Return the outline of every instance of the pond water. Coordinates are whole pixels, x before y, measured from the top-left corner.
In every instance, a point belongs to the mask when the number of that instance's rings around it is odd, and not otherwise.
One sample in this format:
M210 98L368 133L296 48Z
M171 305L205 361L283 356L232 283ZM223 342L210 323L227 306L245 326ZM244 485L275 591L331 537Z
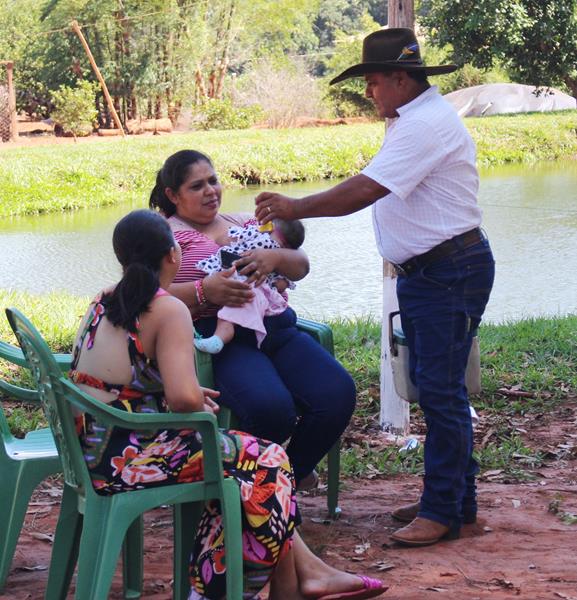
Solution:
M513 166L482 171L479 201L484 213L484 227L491 241L497 264L496 282L486 314L486 321L501 322L530 316L559 315L577 312L577 160L528 166ZM119 269L111 249L111 232L116 221L134 206L125 204L111 208L6 220L0 224L0 289L13 289L39 293L55 290L65 290L77 295L92 295L118 278ZM381 317L382 262L375 248L370 209L346 217L305 220L307 233L304 248L310 257L311 271L291 295L291 304L301 316L316 318L348 317L368 315ZM225 211L252 211L257 188L225 190L223 205ZM298 196L327 188L329 182L316 182L265 187Z

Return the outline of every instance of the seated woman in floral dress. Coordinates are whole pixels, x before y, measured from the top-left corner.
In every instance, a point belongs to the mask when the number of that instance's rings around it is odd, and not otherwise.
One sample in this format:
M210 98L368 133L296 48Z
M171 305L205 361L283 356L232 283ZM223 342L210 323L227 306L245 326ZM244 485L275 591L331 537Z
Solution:
M180 249L166 220L153 211L141 210L130 213L117 224L113 237L114 251L123 268L123 276L115 286L103 291L91 304L81 324L76 341L71 376L73 381L94 397L118 409L133 412L172 412L217 411L217 392L200 387L195 374L192 321L189 310L181 301L166 292L180 266ZM288 457L281 446L241 432L220 430L220 439L225 473L236 480L240 488L243 530L244 596L251 599L270 581L270 600L343 599L357 600L381 595L386 589L380 581L339 571L328 566L310 552L294 528L298 523L293 473ZM105 427L88 415L77 417L79 435L95 489L100 495L146 488L202 480L202 443L195 430L165 430L141 432ZM221 524L218 502L206 507L197 531L190 567L192 591L190 599L224 600L226 594L223 537L218 535Z

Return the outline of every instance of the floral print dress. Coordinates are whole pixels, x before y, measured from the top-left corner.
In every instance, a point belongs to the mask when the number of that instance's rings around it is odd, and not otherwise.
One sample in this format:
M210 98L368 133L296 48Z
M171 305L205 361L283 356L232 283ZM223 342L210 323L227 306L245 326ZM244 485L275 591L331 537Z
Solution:
M225 475L234 478L239 484L242 507L244 598L253 598L269 580L277 563L290 546L297 517L294 480L288 457L281 446L238 431L220 430L220 441ZM100 424L90 414L77 416L77 429L94 488L98 494L110 494L151 487L198 481L203 479L203 456L200 436L193 430L160 430L152 432L132 431ZM136 413L167 412L162 383L156 364L144 354L136 322L136 333L127 332L127 342L132 371L132 382L128 385L118 385L106 382L76 370L81 350L87 335L86 351L92 348L99 323L105 315L107 297L103 295L94 301L89 318L75 348L70 378L73 382L114 393L116 397L109 405L115 408ZM198 594L211 600L220 600L226 597L225 578L226 571L222 522L219 503L213 500L206 507L198 527L190 565L191 586Z

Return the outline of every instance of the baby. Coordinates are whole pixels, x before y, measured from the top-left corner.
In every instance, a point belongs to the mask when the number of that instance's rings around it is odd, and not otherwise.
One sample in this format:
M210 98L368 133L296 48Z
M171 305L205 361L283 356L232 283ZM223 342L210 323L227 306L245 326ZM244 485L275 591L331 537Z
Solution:
M287 288L294 289L294 283L274 272L269 274L264 283L253 288L254 299L241 307L222 307L217 314L217 324L214 334L209 338L195 338L195 346L202 351L214 354L219 353L227 343L234 338L234 324L255 330L258 348L266 336L266 330L263 320L265 316L280 315L287 307L287 300L282 294ZM239 256L245 252L257 249L289 248L298 249L304 241L304 227L299 220L289 221L275 219L272 223L272 229L270 233L263 231L255 220L251 220L241 227L230 227L229 232L229 244L221 247L218 252L196 264L200 269L209 274L228 268L223 262L229 252Z

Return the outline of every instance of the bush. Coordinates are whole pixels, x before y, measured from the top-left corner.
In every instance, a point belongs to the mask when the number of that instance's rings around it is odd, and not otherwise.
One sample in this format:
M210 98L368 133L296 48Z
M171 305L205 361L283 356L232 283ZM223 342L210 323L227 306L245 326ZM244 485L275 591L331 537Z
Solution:
M262 118L263 112L260 106L256 105L242 106L234 106L230 99L209 99L199 108L198 115L199 127L206 130L213 129L245 129L250 127Z
M273 128L281 128L295 126L298 117L321 117L322 108L321 93L317 80L308 74L305 63L299 62L294 62L281 65L275 65L268 61L262 61L251 71L246 74L239 83L238 96L245 104L259 104L262 108L263 116L267 126Z
M62 85L58 90L52 93L52 98L55 108L51 114L52 119L63 128L64 132L72 133L74 137L86 135L90 134L97 116L97 110L95 104L95 97L98 86L94 83L83 80L74 88Z

